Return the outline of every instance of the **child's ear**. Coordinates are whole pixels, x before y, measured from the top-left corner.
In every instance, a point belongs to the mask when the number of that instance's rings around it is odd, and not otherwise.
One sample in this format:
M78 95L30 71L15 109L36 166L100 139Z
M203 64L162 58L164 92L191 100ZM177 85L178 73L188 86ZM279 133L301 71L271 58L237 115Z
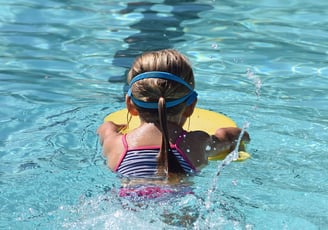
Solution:
M184 112L184 116L186 117L190 117L193 113L197 102L197 98L192 104L187 107L186 108Z
M138 116L139 114L133 102L132 101L130 96L126 95L126 96L125 100L127 109L129 113L133 116Z

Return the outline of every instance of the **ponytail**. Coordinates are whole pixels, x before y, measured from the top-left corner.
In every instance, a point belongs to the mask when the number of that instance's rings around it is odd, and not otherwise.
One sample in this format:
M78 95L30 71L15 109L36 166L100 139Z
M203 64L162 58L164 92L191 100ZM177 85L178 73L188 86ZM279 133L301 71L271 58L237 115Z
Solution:
M166 104L164 97L160 97L158 103L158 111L159 117L160 129L162 133L162 141L159 153L157 160L158 160L157 171L157 175L161 177L165 177L167 178L169 177L169 173L176 173L185 174L185 172L176 158L172 153L172 150L170 146L168 131L167 126Z

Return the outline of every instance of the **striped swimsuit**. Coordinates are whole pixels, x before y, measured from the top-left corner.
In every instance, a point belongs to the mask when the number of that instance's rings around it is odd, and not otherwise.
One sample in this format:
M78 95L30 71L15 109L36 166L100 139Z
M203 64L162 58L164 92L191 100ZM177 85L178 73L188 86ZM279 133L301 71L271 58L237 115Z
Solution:
M118 173L123 176L142 177L152 177L156 175L157 169L157 156L159 152L160 148L159 146L150 146L138 147L133 149L129 149L127 144L126 134L122 136L122 140L125 150L119 162L114 171ZM186 173L187 174L191 174L196 172L196 169L185 154L181 150L178 146L182 139L182 135L180 135L175 144L171 145L172 152Z

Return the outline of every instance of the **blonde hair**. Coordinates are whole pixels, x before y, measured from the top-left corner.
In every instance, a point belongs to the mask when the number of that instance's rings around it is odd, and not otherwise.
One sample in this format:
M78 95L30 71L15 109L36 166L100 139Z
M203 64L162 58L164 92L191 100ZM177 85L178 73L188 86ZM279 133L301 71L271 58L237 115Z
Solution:
M137 57L128 73L128 79L127 77L128 84L136 76L144 72L159 71L173 74L179 77L189 84L193 89L195 84L193 70L187 58L176 50L168 49L155 51L145 53ZM189 93L189 89L184 86L174 81L157 78L147 78L139 81L133 84L131 91L134 97L139 100L146 102L158 102L159 98L162 97L167 101L173 100L184 96ZM140 117L147 122L155 122L158 118L157 111L137 107ZM185 106L185 102L180 104L167 110L167 119L172 122L177 122L177 115L182 111Z
M147 122L151 122L158 125L162 133L162 142L160 151L158 157L157 175L168 177L169 173L179 173L186 174L174 155L168 153L171 152L167 127L167 120L173 122L178 123L178 118L186 106L186 101L169 108L166 108L166 102L178 99L183 97L190 93L190 89L184 85L176 82L177 81L158 78L144 78L146 79L139 80L130 85L131 93L135 99L145 102L153 102L158 103L158 110L154 109L142 108L136 105L140 118ZM136 58L128 74L127 80L129 84L133 78L143 73L156 71L169 73L177 76L186 82L193 89L195 85L193 70L187 58L176 50L168 49L156 51L145 53Z

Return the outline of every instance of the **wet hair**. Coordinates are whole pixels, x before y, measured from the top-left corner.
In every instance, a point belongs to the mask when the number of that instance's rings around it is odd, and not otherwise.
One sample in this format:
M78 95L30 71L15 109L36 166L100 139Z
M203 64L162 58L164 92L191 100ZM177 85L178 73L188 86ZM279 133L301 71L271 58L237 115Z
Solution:
M134 98L144 102L154 102L158 103L158 109L152 109L139 107L135 105L141 119L146 122L153 123L159 127L162 134L162 143L158 157L157 176L168 176L169 173L177 173L186 174L174 155L170 153L171 151L167 126L167 121L178 123L182 112L186 106L185 102L169 108L166 107L166 102L181 98L189 93L190 89L183 85L172 80L157 78L147 78L135 82L131 87L131 92ZM157 71L170 73L179 77L189 84L193 89L195 85L193 71L187 58L175 50L169 49L164 50L149 52L143 54L136 58L128 74L128 84L136 76L143 73Z

